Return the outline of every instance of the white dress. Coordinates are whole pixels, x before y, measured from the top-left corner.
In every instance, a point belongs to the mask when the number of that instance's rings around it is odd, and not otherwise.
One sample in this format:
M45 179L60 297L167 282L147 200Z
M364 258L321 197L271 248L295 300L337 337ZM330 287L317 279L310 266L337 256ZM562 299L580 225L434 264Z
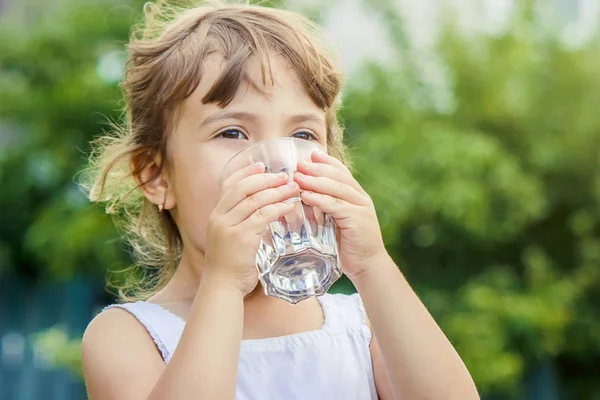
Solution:
M323 309L325 321L321 329L286 336L242 341L239 361L236 394L236 400L354 400L377 399L370 351L371 331L367 325L363 305L358 295L326 294L318 298ZM158 305L146 301L111 305L104 308L118 307L129 311L146 328L160 352L165 363L168 363L176 348L185 325L185 321Z

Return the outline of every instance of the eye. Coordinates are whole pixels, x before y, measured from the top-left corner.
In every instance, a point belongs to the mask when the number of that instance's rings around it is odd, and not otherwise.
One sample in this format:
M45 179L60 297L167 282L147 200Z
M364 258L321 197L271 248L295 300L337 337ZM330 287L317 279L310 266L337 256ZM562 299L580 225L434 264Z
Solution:
M248 139L248 137L244 132L239 129L233 128L229 128L223 131L222 131L216 135L217 138L232 139L236 140L243 139Z
M292 136L295 138L303 139L308 140L318 140L317 136L313 133L309 131L298 131L300 132L295 132Z

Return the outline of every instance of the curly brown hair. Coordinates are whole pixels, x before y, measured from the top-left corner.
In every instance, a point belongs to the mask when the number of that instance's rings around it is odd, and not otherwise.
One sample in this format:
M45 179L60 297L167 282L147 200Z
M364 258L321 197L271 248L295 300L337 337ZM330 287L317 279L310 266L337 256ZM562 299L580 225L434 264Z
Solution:
M112 131L94 140L89 164L82 175L82 183L91 201L105 203L107 213L118 216L117 222L132 247L137 266L153 272L117 286L120 299L124 301L145 300L164 287L175 271L182 249L182 241L177 227L169 212L159 213L154 205L145 198L140 188L158 177L168 165L167 139L179 104L193 92L202 78L203 59L216 54L226 60L223 72L203 99L203 104L212 103L224 107L232 100L240 84L245 82L260 90L261 86L247 76L247 65L250 59L260 60L263 85L273 81L268 58L274 54L283 56L298 76L306 92L316 104L326 112L328 153L348 164L342 139L343 131L337 117L342 78L331 57L331 51L324 42L319 27L308 19L294 12L247 4L225 4L215 1L195 2L184 7L171 5L164 0L145 4L143 22L133 29L128 46L128 57L122 88L124 99L124 123L112 123ZM157 160L162 160L154 175L142 182L139 174Z

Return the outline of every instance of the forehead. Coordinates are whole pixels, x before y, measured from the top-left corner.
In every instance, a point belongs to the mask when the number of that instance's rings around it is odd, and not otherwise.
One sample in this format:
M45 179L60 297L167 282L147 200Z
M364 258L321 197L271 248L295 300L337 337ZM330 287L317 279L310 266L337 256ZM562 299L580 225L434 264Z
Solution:
M250 107L254 106L258 107L265 102L282 102L293 103L299 107L307 107L319 109L306 91L299 77L288 61L279 55L271 55L268 60L261 62L255 57L247 61L245 68L241 69L242 77L236 88L232 88L235 92L231 101L223 107L211 103L207 104L202 101L208 93L213 91L216 85L235 85L235 82L221 80L228 63L222 56L209 56L203 63L201 77L198 85L191 95L182 102L182 112L198 112L199 108L218 109L243 104Z

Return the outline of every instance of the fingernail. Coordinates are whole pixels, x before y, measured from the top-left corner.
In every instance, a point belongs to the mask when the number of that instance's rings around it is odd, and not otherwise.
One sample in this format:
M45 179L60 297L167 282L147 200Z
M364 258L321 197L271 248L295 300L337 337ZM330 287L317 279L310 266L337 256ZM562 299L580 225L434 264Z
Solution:
M289 181L287 184L287 186L292 188L297 187L298 187L298 184L297 183L293 181Z
M296 178L303 179L307 177L308 176L300 172L296 172L295 175Z
M288 174L284 172L279 172L281 173L278 173L277 177L280 178L287 178L288 176Z

